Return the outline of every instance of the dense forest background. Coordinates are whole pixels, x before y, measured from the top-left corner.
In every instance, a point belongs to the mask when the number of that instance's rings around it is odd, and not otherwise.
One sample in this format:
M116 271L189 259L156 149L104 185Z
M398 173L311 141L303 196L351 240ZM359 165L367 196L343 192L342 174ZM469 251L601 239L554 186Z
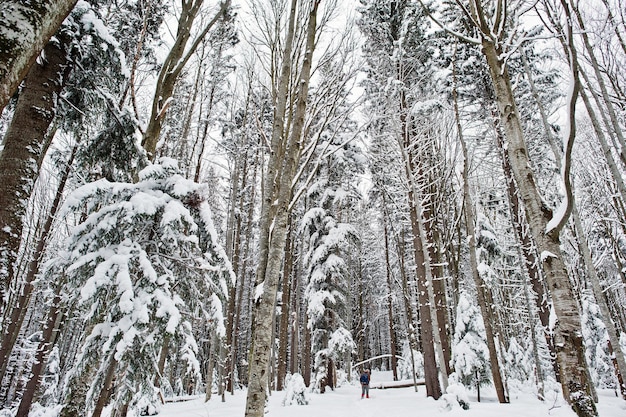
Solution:
M611 388L626 400L626 185L626 12L622 0L358 0L251 0L243 2L200 0L67 0L18 2L0 1L0 135L3 139L0 157L0 415L23 416L43 410L62 416L100 416L107 405L115 416L151 414L169 397L206 392L206 399L247 388L246 416L262 416L268 390L281 390L301 377L308 388L322 393L354 378L363 366L392 371L395 379L424 383L426 395L438 399L452 383L473 391L492 384L502 404L520 387L532 387L541 399L548 390L561 392L579 416L597 416L595 388Z

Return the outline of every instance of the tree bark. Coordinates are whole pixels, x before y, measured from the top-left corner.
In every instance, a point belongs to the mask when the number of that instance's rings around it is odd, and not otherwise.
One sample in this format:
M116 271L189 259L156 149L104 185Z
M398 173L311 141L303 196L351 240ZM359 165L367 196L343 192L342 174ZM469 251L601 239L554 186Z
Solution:
M560 246L559 233L547 233L546 229L553 213L544 204L539 194L530 163L516 104L514 99L508 72L500 60L501 54L493 40L485 36L482 40L482 52L486 58L488 64L500 115L507 141L507 152L524 207L531 231L541 255L541 261L558 319L554 332L557 355L564 397L572 406L579 416L596 416L597 412L593 403L589 397L592 391L587 376L583 342L580 330L581 322L575 295L566 269Z
M66 54L66 44L62 36L58 41L47 43L44 50L45 59L31 67L25 80L24 87L18 100L13 118L4 138L4 148L0 156L0 241L0 314L6 310L7 293L16 278L16 263L22 235L23 223L29 199L39 172L38 162L41 157L46 134L56 114L57 100L71 70Z
M0 114L27 74L37 57L71 11L78 0L34 0L27 2L23 2L12 0L1 0L0 5L0 21L3 21L0 25Z
M113 389L112 385L115 375L115 371L117 367L118 362L114 357L114 353L112 353L107 367L102 386L95 405L94 410L91 417L100 417L104 408L108 402L110 398Z
M42 338L37 349L30 376L23 393L16 416L19 417L28 417L30 408L34 399L37 390L41 381L41 376L45 366L48 355L54 344L55 338L62 314L61 309L61 296L59 291L56 291L42 334Z
M402 152L406 178L408 187L408 199L411 225L413 236L413 246L416 268L416 276L418 291L419 315L421 324L420 331L424 360L425 383L427 395L437 399L442 395L442 389L439 382L439 371L436 358L438 352L442 367L444 361L442 348L439 335L439 327L437 323L436 307L432 285L432 275L428 250L421 198L418 194L415 177L417 169L412 152L412 138L408 108L404 92L401 92L400 101L400 113L401 135L399 143ZM442 371L442 379L445 389L447 376Z
M287 358L289 327L289 323L290 311L289 307L292 267L293 263L292 248L292 241L291 218L290 216L287 239L285 246L285 260L283 269L281 307L279 326L279 338L278 363L276 383L276 391L283 391L287 368Z
M28 264L23 286L15 305L12 309L9 317L9 321L5 327L0 346L0 360L2 360L0 367L0 381L4 378L9 358L16 342L26 314L32 292L34 288L34 281L44 254L45 248L57 213L60 208L61 202L65 188L76 153L78 149L78 143L72 149L70 157L64 169L51 207L42 229L34 252ZM35 380L36 385L34 389L38 388L38 375ZM30 383L30 379L26 389L28 389ZM30 372L35 375L35 370ZM31 379L36 378L32 375Z
M452 93L457 132L457 135L461 146L463 159L464 160L462 177L463 181L464 212L468 239L470 264L471 273L476 288L477 300L484 325L494 387L495 387L498 399L500 403L509 403L509 399L503 383L499 360L496 347L494 331L492 323L492 317L487 305L486 294L489 290L484 282L481 278L478 271L478 263L476 251L476 222L474 212L474 207L470 192L469 183L469 158L460 120L457 97L455 63L453 63L453 82L454 84Z
M397 369L397 351L395 331L392 300L393 300L392 294L393 288L391 274L391 270L388 232L387 221L387 217L383 215L383 230L384 236L385 256L387 287L387 303L388 323L390 336L391 364L394 382L398 380Z
M315 46L319 0L314 0L309 16L306 33L305 55L300 74L299 91L295 111L293 127L285 151L285 159L276 159L276 153L272 154L268 166L268 171L280 172L276 192L272 192L273 186L265 190L268 197L274 197L268 202L274 207L266 212L266 217L262 220L262 233L269 233L271 224L271 234L268 239L266 263L263 260L263 248L261 246L259 268L265 263L265 269L257 269L257 285L261 285L262 292L254 308L254 331L250 357L250 373L245 417L263 417L266 397L267 372L272 345L271 335L276 298L287 229L293 181L301 154L308 90L312 65L312 56ZM274 125L282 130L284 125ZM295 18L295 6L291 11ZM272 148L272 152L279 149Z
M203 3L203 0L183 1L183 7L179 18L176 39L163 64L156 83L155 95L152 104L150 117L141 143L152 161L156 156L156 150L162 127L174 90L177 79L200 42L223 15L230 5L229 0L222 3L219 10L213 18L204 28L187 51L186 46L191 36L191 30L194 22Z

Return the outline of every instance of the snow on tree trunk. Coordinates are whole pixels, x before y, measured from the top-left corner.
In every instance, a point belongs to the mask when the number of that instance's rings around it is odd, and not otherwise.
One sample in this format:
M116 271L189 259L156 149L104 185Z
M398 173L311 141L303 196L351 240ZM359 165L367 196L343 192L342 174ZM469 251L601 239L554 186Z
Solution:
M544 204L538 192L525 143L522 129L507 70L502 65L498 51L494 42L484 37L482 44L482 51L487 60L503 127L507 143L506 147L511 165L525 209L530 228L541 255L541 261L558 320L554 332L557 355L564 397L572 406L579 416L594 416L598 414L590 397L591 389L587 376L584 349L580 328L581 322L575 295L567 272L560 247L558 234L546 234L546 228L552 217L552 212Z
M37 57L52 36L57 30L73 8L78 0L33 0L26 2L11 0L1 0L0 5L0 54L0 114L24 78Z
M155 94L152 103L150 118L142 140L142 145L152 161L156 158L157 145L160 137L162 127L166 114L171 102L177 80L192 55L208 32L225 14L230 4L228 0L222 3L218 11L214 16L203 28L201 32L195 39L190 47L186 49L187 44L191 36L193 25L203 3L203 0L182 1L182 10L178 22L178 26L175 41L162 66L156 84Z
M319 0L315 0L310 11L306 33L305 55L300 74L299 90L293 122L293 127L283 155L281 149L283 145L280 140L285 120L274 120L272 144L272 152L268 166L268 174L281 172L279 177L266 177L266 183L270 186L265 188L264 205L261 220L260 258L257 273L257 291L260 295L256 300L254 308L253 338L250 352L249 379L245 417L263 417L267 393L268 369L273 342L272 338L274 313L286 237L292 190L292 184L300 158L302 138L312 63L312 57L315 46ZM290 51L295 21L295 0L291 10L288 36L288 51ZM289 83L289 75L291 68L283 68L280 82L284 85L284 93ZM287 95L279 97L279 102L286 106ZM277 114L282 119L283 115Z
M32 66L26 78L24 87L18 100L13 118L4 139L4 148L0 156L0 223L2 227L0 231L0 312L4 312L7 307L7 292L16 278L16 262L22 236L23 224L29 199L39 172L39 161L42 156L44 139L56 113L58 99L71 68L68 61L66 47L67 37L61 36L57 41L48 43L44 50L45 57L39 62ZM4 374L3 368L0 377Z

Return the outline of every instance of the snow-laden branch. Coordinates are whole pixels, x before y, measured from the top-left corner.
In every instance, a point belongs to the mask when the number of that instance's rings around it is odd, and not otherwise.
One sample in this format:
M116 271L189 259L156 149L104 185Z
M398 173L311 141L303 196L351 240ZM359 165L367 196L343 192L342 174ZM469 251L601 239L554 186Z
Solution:
M568 91L567 123L565 126L565 143L561 166L561 172L565 196L556 212L546 226L546 234L558 236L565 225L573 208L574 199L570 175L572 160L572 151L576 133L575 109L580 85L576 52L574 44L572 22L571 18L568 17L566 31L567 51L570 65L571 79ZM563 7L567 16L570 17L571 13L567 4L563 3Z
M436 24L442 29L448 33L458 38L463 41L471 44L480 45L481 43L480 39L470 37L449 28L445 25L431 13L427 6L424 4L422 0L417 0L422 7L427 16Z

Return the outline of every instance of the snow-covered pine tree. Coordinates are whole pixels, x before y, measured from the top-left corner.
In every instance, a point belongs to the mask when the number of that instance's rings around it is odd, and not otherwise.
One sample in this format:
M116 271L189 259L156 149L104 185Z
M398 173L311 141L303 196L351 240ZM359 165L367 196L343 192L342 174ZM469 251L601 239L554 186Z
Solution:
M309 320L308 326L312 334L312 352L314 356L314 362L316 386L323 392L325 385L335 388L335 368L343 363L346 353L351 353L354 348L354 343L349 330L350 324L344 319L347 315L347 302L349 276L350 254L351 246L359 244L359 237L355 228L351 225L338 220L343 212L353 204L357 196L355 187L347 173L362 170L359 148L345 141L345 136L323 135L324 139L319 146L320 150L317 180L308 189L308 199L312 207L303 216L300 229L309 245L305 258L308 281L304 292Z
M465 294L460 294L457 308L456 323L453 346L453 356L452 363L459 382L467 387L475 387L477 390L479 402L480 400L480 388L491 383L489 365L489 353L485 339L483 322L478 307L472 304L469 297Z
M190 374L200 377L200 366L196 357L197 345L188 316L201 317L212 325L212 332L223 334L223 303L229 288L234 282L231 266L218 240L207 204L207 188L180 177L175 160L164 158L142 170L137 183L112 183L103 179L79 188L68 198L66 216L75 214L85 219L75 229L62 252L49 265L47 274L58 274L57 278L64 280L68 306L76 302L80 305L73 312L84 317L88 333L74 367L67 391L64 416L83 414L87 409L98 414L102 406L110 400L118 406L128 404L132 407L153 403L156 392L152 381L158 366L159 353L164 343L174 343ZM76 398L77 384L87 383L89 388L85 398Z
M617 388L615 374L610 353L608 349L608 338L606 326L603 322L603 318L599 308L590 294L584 294L582 297L582 330L586 348L586 358L591 376L595 386L599 388Z

